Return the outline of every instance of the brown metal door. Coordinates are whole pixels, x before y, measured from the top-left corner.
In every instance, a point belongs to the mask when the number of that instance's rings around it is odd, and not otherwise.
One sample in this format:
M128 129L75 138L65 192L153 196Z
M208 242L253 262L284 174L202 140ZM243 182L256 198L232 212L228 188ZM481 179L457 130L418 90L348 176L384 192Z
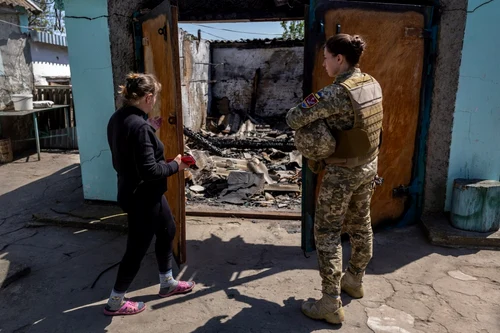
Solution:
M342 33L361 35L368 44L360 63L361 70L375 77L381 84L383 91L384 120L383 125L383 141L379 158L378 173L384 180L384 184L376 189L372 202L372 226L386 220L399 219L404 214L406 198L393 198L393 189L401 185L409 185L411 180L416 136L418 125L424 56L424 40L422 34L424 27L424 15L418 12L401 10L393 12L385 10L352 8L336 8L325 11L324 19L324 29L326 38L335 34L338 24ZM316 91L332 82L322 67L323 55L322 46L317 44L311 90Z
M177 8L170 5L169 1L165 1L141 19L144 68L146 73L155 74L162 86L162 90L158 98L157 104L151 117L160 115L163 119L163 123L157 134L165 147L165 158L173 158L179 154L183 154L184 145L183 136L183 128L180 75L178 35L177 16ZM185 196L185 184L184 173L182 172L168 178L168 190L165 194L175 219L177 229L174 241L174 257L179 265L186 262Z

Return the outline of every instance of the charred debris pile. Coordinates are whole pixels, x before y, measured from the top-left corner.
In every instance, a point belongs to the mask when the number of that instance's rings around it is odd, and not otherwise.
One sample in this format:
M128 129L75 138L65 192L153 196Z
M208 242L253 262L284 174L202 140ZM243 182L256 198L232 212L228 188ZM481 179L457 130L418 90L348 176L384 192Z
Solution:
M244 121L238 114L233 113L228 115L223 115L216 119L208 119L207 129L194 132L187 128L183 129L186 140L186 153L191 154L197 160L196 167L186 172L186 191L187 203L202 203L215 206L220 206L230 204L251 207L264 207L284 209L297 209L301 204L302 156L295 148L293 139L294 135L293 131L284 123L284 119L262 119L246 116Z

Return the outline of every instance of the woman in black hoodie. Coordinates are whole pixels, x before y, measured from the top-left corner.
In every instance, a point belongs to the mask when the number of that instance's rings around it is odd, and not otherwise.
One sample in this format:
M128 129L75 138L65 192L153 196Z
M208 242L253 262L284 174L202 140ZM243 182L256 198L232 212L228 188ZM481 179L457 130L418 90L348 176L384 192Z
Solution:
M124 296L137 273L154 235L156 235L155 249L159 272L160 284L159 297L166 297L191 291L194 287L194 282L176 281L172 275L172 245L176 228L174 219L164 194L167 190L167 177L185 169L187 165L181 162L181 154L168 164L164 157L164 146L154 133L159 126L157 121L147 121L147 116L153 109L162 86L153 75L132 73L128 75L125 85L120 87L120 93L126 100L125 106L116 111L110 119L107 131L108 141L112 154L113 166L117 173L118 181L118 203L128 215L128 236L126 252L120 264L115 284L104 310L105 315L116 315L135 314L143 311L146 307L143 302L124 301Z

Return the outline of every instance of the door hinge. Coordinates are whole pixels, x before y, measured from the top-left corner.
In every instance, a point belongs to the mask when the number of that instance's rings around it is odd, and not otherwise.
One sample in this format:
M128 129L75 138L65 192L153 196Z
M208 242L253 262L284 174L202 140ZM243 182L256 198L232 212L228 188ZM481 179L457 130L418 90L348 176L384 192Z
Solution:
M159 35L163 35L165 41L167 41L167 28L166 23L163 27L158 29L158 33Z
M396 198L400 198L409 196L411 194L410 191L410 187L408 186L401 185L393 189L393 197Z
M163 27L158 29L158 33L161 35L167 34L165 33L167 32L166 23Z
M149 46L149 38L145 37L142 39L142 45L145 46Z

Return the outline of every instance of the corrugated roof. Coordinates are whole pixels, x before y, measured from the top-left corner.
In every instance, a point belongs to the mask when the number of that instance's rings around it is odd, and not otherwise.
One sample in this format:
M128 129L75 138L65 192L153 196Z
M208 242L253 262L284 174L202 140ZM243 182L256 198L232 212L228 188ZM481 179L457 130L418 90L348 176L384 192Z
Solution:
M60 46L67 47L67 41L66 36L59 35L42 32L38 31L30 32L33 39L33 41L43 43Z
M24 8L29 11L36 13L43 11L32 1L28 0L0 0L0 5L4 4L5 5L9 5L15 7L15 6L19 6Z

